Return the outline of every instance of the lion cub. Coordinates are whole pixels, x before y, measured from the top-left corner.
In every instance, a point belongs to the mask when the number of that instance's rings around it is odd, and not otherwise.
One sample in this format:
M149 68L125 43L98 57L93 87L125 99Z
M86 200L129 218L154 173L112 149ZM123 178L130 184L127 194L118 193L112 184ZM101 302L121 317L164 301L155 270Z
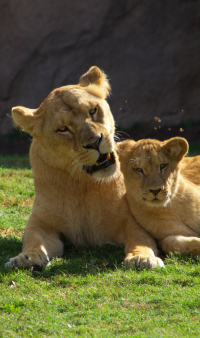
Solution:
M166 253L178 251L182 253L189 254L200 255L200 187L188 180L180 170L181 165L181 161L188 151L188 143L184 138L176 137L162 142L157 140L149 139L141 140L136 142L132 140L127 140L119 144L119 153L121 165L121 169L124 176L129 206L138 223L154 237L157 241L162 250Z

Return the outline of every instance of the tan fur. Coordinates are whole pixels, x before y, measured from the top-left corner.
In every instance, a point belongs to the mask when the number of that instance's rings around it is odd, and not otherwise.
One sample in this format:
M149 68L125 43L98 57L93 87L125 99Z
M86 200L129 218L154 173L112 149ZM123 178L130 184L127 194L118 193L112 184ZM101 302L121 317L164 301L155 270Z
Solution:
M30 156L34 179L36 193L33 210L23 236L23 251L16 257L10 259L6 266L29 267L36 265L43 266L48 265L50 258L63 254L64 248L61 235L76 245L102 245L106 243L125 245L125 264L150 267L163 266L162 260L155 256L157 252L156 243L151 236L142 229L135 221L129 210L125 194L125 188L122 174L119 168L119 163L115 148L114 137L115 130L113 117L105 99L108 94L110 87L105 75L98 67L93 67L81 77L79 84L62 87L53 91L41 105L38 109L34 110L21 107L12 108L13 118L18 125L33 136L33 140L30 151ZM104 153L109 158L113 152L115 159L115 163L91 174L84 171L85 166L98 166L97 162ZM63 132L59 129L66 126L69 130ZM95 107L97 110L93 116L90 111Z
M181 172L188 180L197 185L200 185L200 179L199 175L200 165L200 155L193 157L184 157L181 162L180 164L180 168Z
M188 144L186 140L180 137L176 137L169 140L162 142L150 139L142 140L135 142L130 140L122 142L119 146L119 150L121 166L125 181L128 202L132 213L135 217L138 223L157 240L162 250L166 253L178 251L182 253L200 255L200 186L190 181L199 182L200 178L200 168L199 157L187 160L184 156L188 150ZM197 165L199 169L197 176ZM163 165L167 166L161 169ZM193 169L193 163L195 168Z

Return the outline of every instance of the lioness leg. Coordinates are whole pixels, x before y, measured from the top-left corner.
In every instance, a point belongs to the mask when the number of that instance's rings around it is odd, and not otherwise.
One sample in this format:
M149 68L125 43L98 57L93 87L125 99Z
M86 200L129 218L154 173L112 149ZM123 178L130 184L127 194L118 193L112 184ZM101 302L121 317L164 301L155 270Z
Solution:
M162 250L167 254L170 252L178 252L186 254L200 255L200 238L196 237L175 236L174 236L169 236L159 241L159 244Z
M23 236L23 242L22 253L15 257L9 259L5 266L8 267L14 266L19 268L23 267L28 268L35 266L45 267L45 266L49 265L50 258L53 257L62 255L64 251L64 247L63 243L59 237L59 233L51 232L50 229L46 228L40 224L35 224L34 220L30 219Z
M136 266L140 267L153 268L159 266L164 268L164 263L160 258L156 256L158 252L156 243L152 237L148 233L135 223L135 226L132 222L127 228L126 238L125 245L125 251L126 255L123 263L127 266Z

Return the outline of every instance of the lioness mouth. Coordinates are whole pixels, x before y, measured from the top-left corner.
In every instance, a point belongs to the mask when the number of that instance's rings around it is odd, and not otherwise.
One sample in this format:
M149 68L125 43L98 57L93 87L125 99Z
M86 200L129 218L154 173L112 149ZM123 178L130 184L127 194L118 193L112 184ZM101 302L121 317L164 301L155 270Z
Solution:
M94 165L90 166L84 165L83 168L84 169L86 173L92 174L92 173L102 169L104 169L115 163L115 158L113 153L108 153L106 154L100 154L100 155L97 161Z

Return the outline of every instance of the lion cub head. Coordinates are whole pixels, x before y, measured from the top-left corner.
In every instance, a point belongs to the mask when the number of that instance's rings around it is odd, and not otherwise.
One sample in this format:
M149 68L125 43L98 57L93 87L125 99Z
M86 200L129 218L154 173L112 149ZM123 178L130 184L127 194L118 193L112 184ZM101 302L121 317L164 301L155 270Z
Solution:
M162 142L157 140L149 139L140 140L136 142L132 140L126 140L119 144L119 156L121 164L121 169L123 173L125 181L127 193L131 195L134 199L151 207L158 206L166 206L175 195L178 187L179 167L179 163L188 151L188 143L184 138L176 137Z
M114 150L114 135L115 129L113 117L106 99L110 90L110 86L106 76L98 67L95 66L90 68L88 72L81 77L77 85L69 85L53 90L40 106L38 109L30 109L19 106L12 109L14 121L25 131L31 134L35 143L43 149L42 156L51 160L51 165L67 170L73 175L77 177L86 174L98 179L104 178L113 174L116 169L116 158Z

